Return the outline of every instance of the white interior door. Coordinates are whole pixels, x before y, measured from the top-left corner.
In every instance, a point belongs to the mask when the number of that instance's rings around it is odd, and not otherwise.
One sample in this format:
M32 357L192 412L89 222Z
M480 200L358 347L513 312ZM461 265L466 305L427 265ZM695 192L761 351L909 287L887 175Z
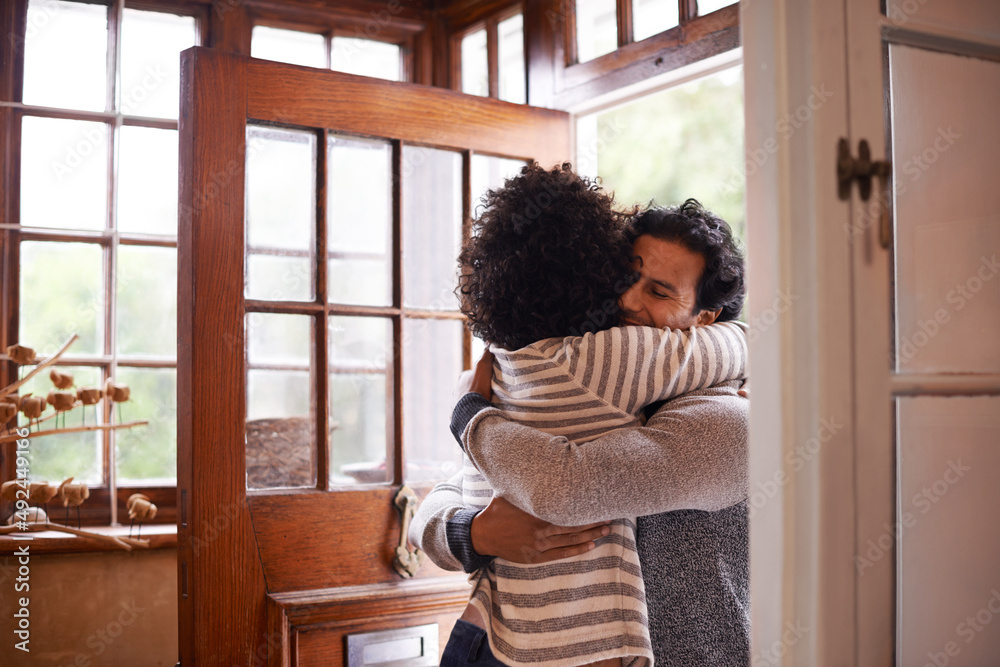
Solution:
M1000 505L1000 330L1000 195L996 157L1000 144L1000 5L992 1L887 0L884 16L877 0L848 3L848 70L852 150L864 138L872 145L873 159L888 155L892 161L892 189L863 203L855 190L852 211L856 360L858 520L857 551L860 656L884 656L888 637L894 636L895 665L1000 665L1000 535L994 509ZM892 235L880 234L880 207L892 203Z

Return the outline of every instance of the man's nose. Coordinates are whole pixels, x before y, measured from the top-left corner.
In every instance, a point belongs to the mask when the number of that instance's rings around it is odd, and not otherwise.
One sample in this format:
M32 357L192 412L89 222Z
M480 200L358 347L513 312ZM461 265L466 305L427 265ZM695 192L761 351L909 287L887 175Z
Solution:
M639 305L638 294L639 283L637 282L622 294L619 300L619 306L622 311L635 313L638 312L640 304Z

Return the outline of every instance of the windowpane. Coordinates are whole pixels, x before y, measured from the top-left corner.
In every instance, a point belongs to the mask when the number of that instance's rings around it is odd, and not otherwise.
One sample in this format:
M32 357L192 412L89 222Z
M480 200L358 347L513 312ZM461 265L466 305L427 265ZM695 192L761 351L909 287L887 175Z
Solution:
M348 304L391 305L391 237L392 195L391 146L386 142L331 136L328 143L328 249L330 254L328 268L328 295L331 302Z
M319 68L326 68L325 38L319 34L272 28L264 26L255 26L252 31L251 48L251 57Z
M57 485L68 477L75 477L74 481L97 485L104 482L102 447L102 434L98 431L86 431L74 433L51 435L30 440L30 477L32 481L48 481ZM103 403L96 406L78 407L64 413L58 418L61 426L64 419L66 428L99 424L97 414L103 410ZM98 367L70 367L58 366L59 371L73 374L74 388L103 386L101 371ZM38 396L47 396L54 387L46 370L20 387L19 394L25 397L28 393ZM56 417L40 424L42 430L55 428ZM48 406L41 417L54 414L52 407ZM19 423L27 423L22 414L18 415ZM24 367L23 371L26 375L34 367ZM22 344L31 345L22 336ZM53 518L60 519L60 515L55 514ZM77 349L73 346L71 353Z
M108 157L107 140L109 126L103 123L56 119L24 117L22 122L20 219L21 225L54 228L98 230L107 227Z
M176 484L176 369L147 369L119 367L115 379L128 385L131 390L129 401L121 405L122 418L127 421L147 420L149 425L115 431L117 472L118 484L138 483L170 485ZM119 409L116 403L115 412Z
M615 0L576 0L576 30L578 62L585 62L605 54L613 52L617 49L617 13Z
M462 322L453 320L405 319L403 325L403 377L408 379L403 388L404 402L403 411L405 478L407 482L444 479L455 473L461 465L461 452L449 430L451 411L454 404L456 380L462 369Z
M679 8L677 0L633 0L633 41L639 41L679 25Z
M99 245L83 243L25 242L20 245L20 292L19 343L34 348L39 355L47 356L53 353L75 332L80 337L70 349L70 355L103 354L105 308L103 251Z
M314 296L316 138L313 133L249 127L247 131L248 142L246 175L247 263L247 297L255 299L284 300L310 300Z
M331 64L333 70L354 74L396 81L405 80L401 73L401 50L399 45L372 40L335 36L332 41Z
M134 246L119 246L116 271L117 307L116 317L117 327L117 346L119 354L128 355L158 356L172 359L176 357L176 297L177 255L176 250L169 248Z
M725 7L736 4L733 0L698 0L698 15L703 16Z
M316 437L312 365L313 321L310 316L253 313L247 315L247 346L248 352L246 441L247 445L247 488L311 487L316 484Z
M119 108L121 113L130 115L177 118L179 114L179 53L196 44L196 24L194 18L163 13L125 9L122 24L121 67L119 92Z
M129 126L123 126L119 133L118 202L117 227L120 231L177 236L178 185L178 131Z
M25 52L23 100L26 104L94 111L106 110L107 48L107 20L108 10L106 6L48 0L30 0L25 35Z
M481 96L489 96L488 77L487 40L486 30L482 29L468 34L462 38L461 47L461 75L462 79L461 86L463 93Z
M458 308L454 290L456 286L457 266L456 260L460 249L462 223L462 161L460 153L420 147L403 146L403 292L404 304L413 307L454 310Z
M393 358L392 328L390 320L382 318L354 317L331 317L329 321L330 399L331 440L330 465L330 485L387 482L392 476L386 464L386 407L388 402L386 370Z
M499 96L501 100L522 104L526 103L523 18L521 13L498 23Z
M471 184L472 217L477 217L484 204L483 197L488 189L496 189L503 186L506 179L516 175L525 164L523 161L476 154L473 154L471 162L470 178Z
M734 67L646 97L618 109L580 118L577 127L577 169L588 176L600 176L606 189L614 192L616 201L623 207L648 204L652 199L658 205L675 205L693 197L728 222L737 236L745 240L744 207L745 175L744 171L742 69Z

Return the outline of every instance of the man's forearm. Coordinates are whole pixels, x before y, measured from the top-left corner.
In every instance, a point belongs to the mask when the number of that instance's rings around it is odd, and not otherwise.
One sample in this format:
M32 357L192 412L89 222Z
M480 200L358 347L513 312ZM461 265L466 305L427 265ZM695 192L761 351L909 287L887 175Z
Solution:
M725 387L689 394L667 404L642 428L621 430L581 445L514 422L481 400L463 398L456 410L457 423L453 422L471 459L497 492L513 504L546 521L567 525L683 509L719 510L745 499L747 491L747 427L745 410L734 409L735 387Z

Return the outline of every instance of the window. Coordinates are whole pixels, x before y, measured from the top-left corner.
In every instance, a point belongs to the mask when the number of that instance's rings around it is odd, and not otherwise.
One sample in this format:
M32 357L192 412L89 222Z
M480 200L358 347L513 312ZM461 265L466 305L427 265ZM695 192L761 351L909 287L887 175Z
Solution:
M743 147L743 100L742 67L736 66L643 97L636 101L610 110L579 117L577 123L577 165L582 173L601 177L603 186L615 193L616 201L622 206L645 205L652 201L659 205L674 205L693 197L728 222L739 239L745 240L744 202L745 178ZM752 162L747 162L746 170L758 167Z
M567 46L567 63L583 63L613 52L626 45L644 40L735 3L730 0L619 0L575 0L573 15L574 30Z
M520 104L526 103L527 99L523 15L517 6L458 32L453 56L459 62L457 88L467 94L489 97Z
M58 0L29 0L24 40L24 81L22 102L13 105L19 179L16 235L19 278L17 285L18 329L10 337L48 357L74 332L81 337L59 363L74 374L75 386L99 386L110 378L131 385L131 401L115 407L115 414L77 408L72 415L89 425L146 419L149 426L117 431L100 430L58 435L32 441L31 479L57 481L71 476L96 488L85 508L85 522L106 521L115 492L142 485L158 502L156 490L172 495L176 476L175 395L176 339L177 130L180 51L199 42L199 22L195 16ZM46 395L52 385L43 373L20 391Z
M253 27L251 41L251 56L258 58L289 63L396 81L407 81L404 65L404 49L398 44L338 33L314 33L258 25Z

